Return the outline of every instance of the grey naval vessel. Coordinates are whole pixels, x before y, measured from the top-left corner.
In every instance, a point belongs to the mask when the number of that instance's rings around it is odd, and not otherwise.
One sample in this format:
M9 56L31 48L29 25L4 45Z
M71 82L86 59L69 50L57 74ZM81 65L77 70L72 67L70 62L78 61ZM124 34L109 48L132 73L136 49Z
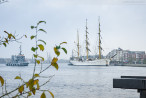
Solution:
M21 47L20 45L20 53L17 55L12 55L11 57L11 61L5 65L9 66L28 66L29 63L25 60L25 57L23 53L22 55Z

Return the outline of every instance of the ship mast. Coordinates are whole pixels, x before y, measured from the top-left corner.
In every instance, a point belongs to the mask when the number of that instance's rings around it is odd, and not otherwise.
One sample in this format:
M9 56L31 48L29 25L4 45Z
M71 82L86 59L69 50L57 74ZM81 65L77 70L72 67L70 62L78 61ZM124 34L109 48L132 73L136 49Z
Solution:
M20 51L19 55L23 55L20 53L22 53L21 46L20 44L20 48L19 46L20 50Z
M89 45L88 38L88 34L89 34L87 30L88 29L87 26L87 18L86 21L86 41L85 39L86 43L86 47L87 59L88 60L89 49L88 46Z
M79 58L79 54L80 56L79 51L79 33L77 29L77 45L78 53L77 51L78 55L78 59Z
M100 16L99 19L99 34L98 32L99 36L99 47L98 45L99 49L99 59L101 59L101 48L102 50L101 45L101 38L100 31L101 33L100 26Z

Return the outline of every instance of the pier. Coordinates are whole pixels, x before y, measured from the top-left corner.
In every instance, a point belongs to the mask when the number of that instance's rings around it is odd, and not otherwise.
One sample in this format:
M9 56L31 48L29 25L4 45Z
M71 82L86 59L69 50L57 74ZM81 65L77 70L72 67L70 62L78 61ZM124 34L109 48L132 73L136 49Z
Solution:
M113 88L117 88L130 89L137 89L137 90L140 94L140 98L146 98L146 76L121 76L121 78L117 78L113 79Z

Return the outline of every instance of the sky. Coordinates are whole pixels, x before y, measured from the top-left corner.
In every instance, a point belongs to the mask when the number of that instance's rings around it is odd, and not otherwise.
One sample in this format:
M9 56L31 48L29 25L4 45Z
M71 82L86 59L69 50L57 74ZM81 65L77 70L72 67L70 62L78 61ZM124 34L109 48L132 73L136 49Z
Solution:
M41 24L40 27L47 31L47 34L41 32L38 34L39 38L45 40L47 44L44 52L39 52L40 55L46 58L48 53L51 57L55 57L53 47L58 44L62 42L68 42L61 47L65 47L68 51L67 56L62 50L59 59L69 59L70 56L72 56L72 50L76 50L77 34L77 28L79 32L80 46L81 55L85 55L85 27L86 19L88 20L88 24L89 40L90 45L89 47L91 51L90 54L93 55L99 50L97 49L98 43L98 32L99 16L100 16L102 43L102 48L105 50L102 52L104 56L109 52L114 49L121 48L125 50L138 51L146 51L146 44L145 46L146 38L146 0L28 0L8 0L8 2L0 4L0 36L4 36L5 29L7 32L14 33L18 34L18 36L27 35L29 38L22 38L20 41L21 43L14 42L9 44L6 48L3 46L0 47L0 58L9 58L13 55L17 55L19 52L19 46L22 45L22 51L26 58L32 58L32 53L31 49L35 44L35 40L30 40L30 36L35 34L35 30L31 30L30 26L36 25L38 21L46 21L46 24ZM76 54L74 51L74 55Z

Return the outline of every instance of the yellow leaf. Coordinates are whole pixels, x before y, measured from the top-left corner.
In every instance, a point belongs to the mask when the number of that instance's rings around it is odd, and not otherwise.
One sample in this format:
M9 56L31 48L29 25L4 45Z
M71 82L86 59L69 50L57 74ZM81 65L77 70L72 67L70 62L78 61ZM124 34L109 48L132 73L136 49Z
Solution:
M4 82L4 80L0 75L1 86L3 86Z
M32 95L31 92L30 93L29 91L27 96L31 96Z
M33 36L33 34L30 38L31 40L37 36Z
M52 63L56 63L58 60L59 59L54 57L52 61Z
M35 85L39 82L38 78L37 80L34 80L34 85Z
M56 49L58 48L54 47L54 52L58 50Z
M46 96L44 92L43 92L40 98L46 98Z
M35 96L36 90L33 86L32 92Z
M34 85L33 81L35 80L31 79L30 79L28 83L29 90L32 91Z
M24 85L20 86L18 90L20 94L21 93L24 91Z
M36 74L33 76L38 77L39 77L39 74Z
M37 90L41 89L40 88L38 81L37 84Z
M44 52L44 46L41 44L39 44L38 46L42 52L43 50Z
M51 63L52 67L53 65L58 71L58 63L57 65L58 58L56 58L54 57Z
M64 42L60 43L60 45L63 44L67 44L67 42Z
M27 89L29 85L29 84L27 81L26 84L25 82Z
M52 98L54 98L54 96L52 92L51 91L47 91L51 94Z
M21 77L17 76L16 75L15 79L21 79Z
M58 71L58 67L59 68L57 63L53 63L50 65L54 66Z
M8 38L11 39L12 35L13 34L8 34Z
M15 37L16 36L12 35L13 39L15 39Z
M55 47L54 46L54 51L57 56L61 55L60 54L59 50Z
M40 61L38 60L35 61L39 64L40 64Z

